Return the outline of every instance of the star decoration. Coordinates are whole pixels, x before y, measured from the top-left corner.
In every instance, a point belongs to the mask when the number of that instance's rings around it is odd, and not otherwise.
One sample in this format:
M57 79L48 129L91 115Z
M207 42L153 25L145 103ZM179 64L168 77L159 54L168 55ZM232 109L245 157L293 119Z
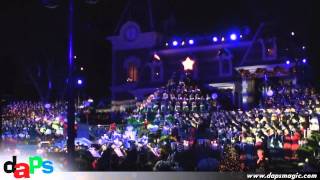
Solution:
M195 62L191 59L188 57L182 62L182 63L184 67L184 68L185 71L189 70L193 70L193 66Z

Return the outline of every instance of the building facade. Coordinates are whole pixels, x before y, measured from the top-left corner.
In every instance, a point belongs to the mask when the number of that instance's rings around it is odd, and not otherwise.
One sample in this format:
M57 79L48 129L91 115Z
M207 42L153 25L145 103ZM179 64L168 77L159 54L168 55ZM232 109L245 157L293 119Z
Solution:
M195 38L186 37L184 38L173 38L157 32L141 32L139 25L135 22L129 21L122 26L119 35L108 37L107 38L112 44L112 84L111 88L113 104L119 106L119 102L125 102L128 100L141 100L146 96L167 83L174 74L179 77L184 76L185 72L184 62L188 59L188 61L192 61L192 70L188 70L191 74L194 80L205 87L212 90L228 90L231 94L230 101L234 106L241 107L250 106L255 100L255 94L257 83L268 78L277 77L293 80L292 71L294 67L294 63L286 63L285 57L279 57L277 50L277 39L274 37L269 38L251 37L239 33L226 36L199 36Z

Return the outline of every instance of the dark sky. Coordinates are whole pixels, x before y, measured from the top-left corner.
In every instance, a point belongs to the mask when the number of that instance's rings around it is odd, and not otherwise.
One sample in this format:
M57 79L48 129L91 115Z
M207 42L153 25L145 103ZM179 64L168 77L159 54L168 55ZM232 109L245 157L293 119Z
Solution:
M51 62L50 66L55 75L54 86L57 92L62 89L65 75L67 58L67 0L57 0L60 2L57 8L51 9L44 7L40 0L6 0L1 2L0 17L1 26L0 31L0 50L1 94L8 94L20 98L37 98L37 92L25 72L29 67L34 71L39 63L44 68L47 61ZM253 0L235 1L225 0L221 1L205 0L151 0L153 4L153 10L155 29L164 32L163 23L172 16L176 24L165 33L172 35L192 35L228 31L232 29L240 29L246 26L250 27L253 33L261 22L273 23L274 28L274 34L285 38L291 30L296 32L296 42L306 45L311 62L314 66L318 57L316 51L319 47L319 37L315 31L317 21L315 13L315 5L313 1L306 0L302 1L282 0ZM149 21L147 5L147 0L132 0L127 13L122 16L124 8L128 5L128 0L101 0L95 5L86 4L84 0L75 0L75 50L77 67L83 66L86 70L78 75L85 79L84 92L98 98L108 96L111 77L111 53L110 44L104 40L106 36L114 34L117 25L122 17L122 21L129 20L135 20L141 24L143 30L149 30Z

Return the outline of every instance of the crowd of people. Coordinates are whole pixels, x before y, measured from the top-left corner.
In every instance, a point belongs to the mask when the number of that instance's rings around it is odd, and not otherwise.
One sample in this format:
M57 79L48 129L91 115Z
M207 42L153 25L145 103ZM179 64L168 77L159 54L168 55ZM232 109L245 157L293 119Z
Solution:
M167 130L172 127L176 127L180 131L187 132L188 129L192 127L194 128L198 128L200 124L207 122L210 118L210 114L216 107L216 96L209 96L209 94L204 95L196 85L192 84L192 82L184 81L176 82L170 81L166 88L159 89L140 104L138 108L131 113L127 118L127 123L133 125L140 124L149 125L149 129L154 130L161 126L163 130Z
M102 157L98 158L97 163L102 158L107 158L114 167L109 164L107 168L95 164L96 169L104 169L115 170L125 168L130 163L131 170L141 169L136 165L141 164L141 156L153 157L144 163L153 164L153 170L230 170L231 166L236 166L233 160L225 161L233 154L239 166L237 170L250 170L265 168L267 164L273 161L286 160L290 162L298 161L297 152L299 148L313 132L319 132L320 96L312 89L290 85L278 87L274 89L269 88L273 93L265 98L266 102L262 107L249 110L217 110L216 94L210 96L202 93L200 89L190 81L181 81L177 82L171 81L165 88L159 89L139 105L127 118L126 124L131 128L120 131L115 124L106 130L106 134L102 136L99 143L105 146L104 151L100 149ZM115 164L111 163L113 154L118 159L123 159L123 163L115 160ZM145 155L149 153L153 156Z
M23 101L13 102L6 105L2 110L2 139L13 139L19 141L23 141L27 140L28 142L32 141L37 142L44 140L48 140L54 138L63 138L65 133L66 111L66 104L61 102L57 102L52 104L47 103Z
M154 170L159 171L243 171L266 170L277 161L296 162L302 161L297 155L298 149L305 144L308 137L314 132L319 132L320 96L315 89L288 85L266 88L264 102L261 106L248 110L237 109L233 110L218 109L217 94L204 94L198 86L189 79L181 81L170 80L166 86L159 89L142 102L122 120L123 124L112 123L107 127L101 126L91 129L98 139L88 145L77 143L77 152L85 153L76 165L78 170L117 171L117 170L140 171ZM65 117L65 104L34 104L27 102L10 104L6 106L3 124L3 138L10 137L32 139L36 136L42 138L63 136Z

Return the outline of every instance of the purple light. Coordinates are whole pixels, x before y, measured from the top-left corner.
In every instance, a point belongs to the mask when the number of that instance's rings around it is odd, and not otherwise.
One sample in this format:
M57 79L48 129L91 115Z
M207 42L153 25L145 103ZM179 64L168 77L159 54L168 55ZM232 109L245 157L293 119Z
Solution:
M230 39L234 41L235 40L237 39L237 35L234 33L230 35Z
M177 46L178 44L178 42L177 41L173 41L172 44L173 46Z
M304 63L308 62L307 61L307 59L305 58L301 61Z
M46 105L45 103L45 108L48 109L52 106L48 103Z
M290 63L289 59L288 61L287 59L286 64L289 65Z
M76 56L74 56L73 47L73 25L74 11L73 4L74 6L74 1L70 1L69 11L68 26L69 35L68 46L68 54L69 72L71 72L73 68L74 60L75 58L76 60Z
M212 93L211 98L214 100L218 98L218 97L217 93Z
M295 36L295 32L291 32L291 36Z
M269 97L273 96L274 92L270 89L267 91L267 96L269 96Z
M78 79L77 82L78 85L82 85L83 83L84 82L80 79Z
M52 89L52 82L50 80L48 83L48 88L51 89Z
M218 38L217 37L213 37L213 41L216 42L218 41Z
M192 39L191 39L187 42L191 45L193 45L194 44L194 40Z

